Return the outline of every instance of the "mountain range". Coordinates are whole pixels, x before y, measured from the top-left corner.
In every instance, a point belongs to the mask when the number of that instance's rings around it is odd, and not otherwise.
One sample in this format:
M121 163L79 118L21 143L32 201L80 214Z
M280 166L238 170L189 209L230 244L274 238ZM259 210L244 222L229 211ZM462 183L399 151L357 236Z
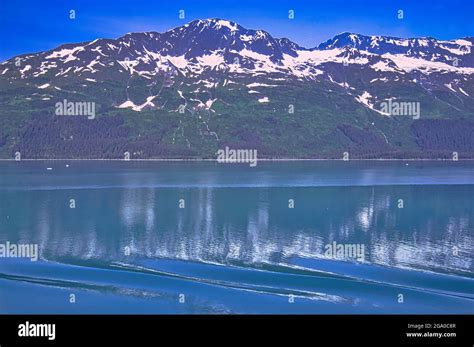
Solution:
M462 158L474 158L474 36L445 41L432 38L399 38L384 36L367 36L345 32L313 48L302 47L286 38L276 39L264 30L249 30L231 21L219 19L196 20L165 32L130 33L116 39L99 39L89 42L66 44L47 51L16 56L0 64L0 116L3 120L0 132L0 158L12 158L18 152L25 158L120 158L128 151L132 158L215 158L217 150L225 147L257 149L259 158L342 158L344 151L357 158L450 158L455 151ZM93 103L95 115L60 115L57 111L57 103Z

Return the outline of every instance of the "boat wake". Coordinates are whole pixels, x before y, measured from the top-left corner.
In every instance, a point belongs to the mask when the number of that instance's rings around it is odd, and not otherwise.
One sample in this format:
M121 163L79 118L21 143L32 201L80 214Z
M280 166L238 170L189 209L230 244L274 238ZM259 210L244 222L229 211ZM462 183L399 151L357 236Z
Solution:
M232 262L224 263L156 258L136 258L131 261L101 261L88 259L66 258L33 262L17 261L11 266L1 266L0 281L6 286L16 286L30 292L37 299L22 307L10 306L6 297L2 303L4 313L35 312L69 312L105 313L112 312L135 313L331 313L446 313L450 311L472 313L474 306L474 279L467 277L369 264L296 257L289 258L286 263L267 263L249 264L242 262ZM55 289L46 302L40 300L42 288ZM73 294L78 300L72 305L65 299L65 293Z

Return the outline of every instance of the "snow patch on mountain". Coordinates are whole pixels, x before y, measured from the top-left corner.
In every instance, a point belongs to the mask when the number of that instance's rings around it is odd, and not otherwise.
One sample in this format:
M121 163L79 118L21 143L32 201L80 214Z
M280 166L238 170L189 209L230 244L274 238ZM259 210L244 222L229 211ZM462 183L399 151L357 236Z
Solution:
M203 65L213 67L217 66L224 63L224 59L223 56L216 52L213 53L209 55L204 55L200 57L196 58L202 66Z
M128 100L116 107L121 108L129 108L133 110L134 111L139 112L143 110L147 107L151 108L156 106L155 105L152 101L157 96L149 96L143 104L139 105L137 105L130 100Z
M397 72L397 70L390 66L389 65L386 61L380 61L370 66L376 71L389 72Z
M382 115L389 116L389 115L377 109L372 101L374 98L369 92L365 91L360 95L355 97L356 101L357 101L366 107Z
M438 72L442 71L459 72L465 74L474 74L474 68L466 67L458 67L454 66L441 62L428 61L423 59L416 58L410 57L400 54L385 54L381 56L383 57L392 60L395 64L406 72L410 72L414 70L419 70L425 73L434 72L434 71Z
M215 23L215 28L219 29L224 27L227 28L232 31L236 31L238 30L238 26L234 23L229 22L231 21L223 20L218 20L216 24Z
M176 67L180 69L184 69L188 66L188 62L184 55L180 56L164 56L163 58L167 60L173 64Z
M263 83L259 83L253 82L255 83L247 84L248 89L249 88L260 87L278 87L278 85L272 85Z
M77 59L77 57L73 55L78 52L83 51L85 50L84 46L77 46L71 49L61 49L57 51L54 51L49 55L45 57L46 59L61 58L67 58L62 62L64 63Z

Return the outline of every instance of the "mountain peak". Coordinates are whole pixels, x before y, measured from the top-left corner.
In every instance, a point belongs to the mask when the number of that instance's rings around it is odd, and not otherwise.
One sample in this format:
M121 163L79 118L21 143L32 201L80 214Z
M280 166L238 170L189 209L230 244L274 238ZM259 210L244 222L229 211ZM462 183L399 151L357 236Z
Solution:
M349 32L343 32L338 34L332 38L322 43L318 47L318 49L326 49L341 48L346 46L350 46L356 48L364 41L369 37L362 35Z
M218 18L211 18L207 19L200 19L194 20L183 26L186 27L190 27L211 28L216 30L225 29L226 29L232 32L238 31L238 30L242 29L242 27L236 23L232 21Z

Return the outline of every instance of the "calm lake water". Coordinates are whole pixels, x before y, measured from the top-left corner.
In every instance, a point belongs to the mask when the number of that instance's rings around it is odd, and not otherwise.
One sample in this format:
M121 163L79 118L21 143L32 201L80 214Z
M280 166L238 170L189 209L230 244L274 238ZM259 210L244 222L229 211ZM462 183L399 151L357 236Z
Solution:
M0 313L442 313L474 313L474 162L454 162L259 162L257 167L209 162L155 162L40 161L38 162L0 162L0 244L38 244L39 259L0 257ZM348 252L329 254L330 247L363 251L358 258Z

